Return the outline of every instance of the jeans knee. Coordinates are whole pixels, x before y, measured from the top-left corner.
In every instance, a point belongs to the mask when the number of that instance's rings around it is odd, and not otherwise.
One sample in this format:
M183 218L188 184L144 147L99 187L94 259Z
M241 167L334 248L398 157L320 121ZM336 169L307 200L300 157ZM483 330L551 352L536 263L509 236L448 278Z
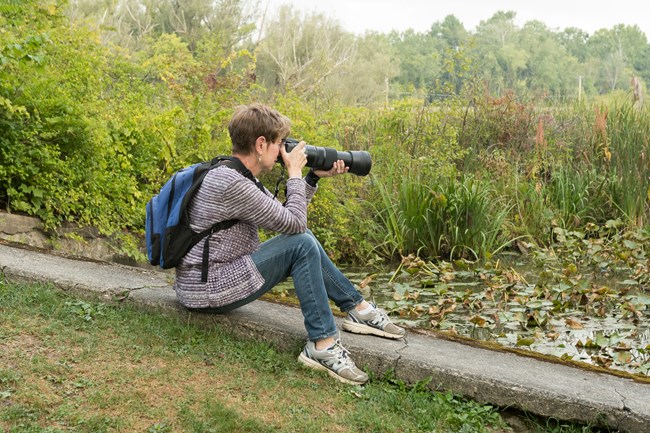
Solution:
M292 236L297 244L301 247L304 252L308 254L314 251L318 252L318 242L314 236L309 231L304 233L296 234Z

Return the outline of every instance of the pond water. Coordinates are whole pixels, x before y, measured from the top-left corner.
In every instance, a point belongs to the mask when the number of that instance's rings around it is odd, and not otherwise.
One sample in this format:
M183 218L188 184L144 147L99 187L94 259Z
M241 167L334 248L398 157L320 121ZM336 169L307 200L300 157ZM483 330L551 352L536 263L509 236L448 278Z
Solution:
M413 257L405 259L399 267L375 270L346 268L344 272L366 297L388 312L397 323L414 328L433 329L522 350L527 350L645 376L650 375L650 296L648 292L646 266L640 274L636 267L597 266L577 267L554 263L513 256L497 258L481 266L465 262L433 264ZM273 290L277 294L293 296L292 282L288 281Z

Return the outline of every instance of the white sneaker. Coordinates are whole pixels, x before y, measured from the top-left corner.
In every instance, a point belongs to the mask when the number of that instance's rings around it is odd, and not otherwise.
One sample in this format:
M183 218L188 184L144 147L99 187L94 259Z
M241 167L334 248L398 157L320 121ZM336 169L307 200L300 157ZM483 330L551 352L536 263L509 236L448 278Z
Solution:
M350 353L341 345L340 340L336 340L335 344L331 347L323 350L317 350L313 341L308 342L298 358L299 362L308 367L318 370L325 371L331 376L344 383L359 385L366 383L368 380L368 375L356 367L355 363L350 357Z
M382 337L395 339L403 337L406 333L404 329L392 323L385 312L383 310L376 308L364 315L354 309L348 312L348 317L343 320L342 328L347 331L359 334L376 335Z

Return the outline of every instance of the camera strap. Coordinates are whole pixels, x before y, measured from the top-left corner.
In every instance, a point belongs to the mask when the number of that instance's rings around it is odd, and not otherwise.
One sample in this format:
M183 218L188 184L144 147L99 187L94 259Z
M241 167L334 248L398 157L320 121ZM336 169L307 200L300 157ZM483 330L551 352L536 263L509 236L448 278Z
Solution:
M274 199L278 199L277 198L280 188L280 184L283 183L285 184L285 198L286 196L286 186L285 171L285 167L282 163L280 171L281 175L277 182L276 182L274 194Z

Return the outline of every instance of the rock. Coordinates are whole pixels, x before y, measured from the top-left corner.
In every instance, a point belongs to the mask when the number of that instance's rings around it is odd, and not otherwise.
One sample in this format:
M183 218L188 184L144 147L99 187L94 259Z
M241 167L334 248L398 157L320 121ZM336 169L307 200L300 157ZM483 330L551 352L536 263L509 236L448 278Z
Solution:
M35 217L6 213L2 212L0 215L0 232L9 235L15 235L19 233L26 233L38 230L43 231L43 225L39 219Z
M24 215L0 212L0 239L23 244L42 249L69 255L107 261L113 261L116 254L115 250L111 246L106 237L100 235L97 229L80 227L73 223L64 223L54 232L45 232L42 222L38 218Z

